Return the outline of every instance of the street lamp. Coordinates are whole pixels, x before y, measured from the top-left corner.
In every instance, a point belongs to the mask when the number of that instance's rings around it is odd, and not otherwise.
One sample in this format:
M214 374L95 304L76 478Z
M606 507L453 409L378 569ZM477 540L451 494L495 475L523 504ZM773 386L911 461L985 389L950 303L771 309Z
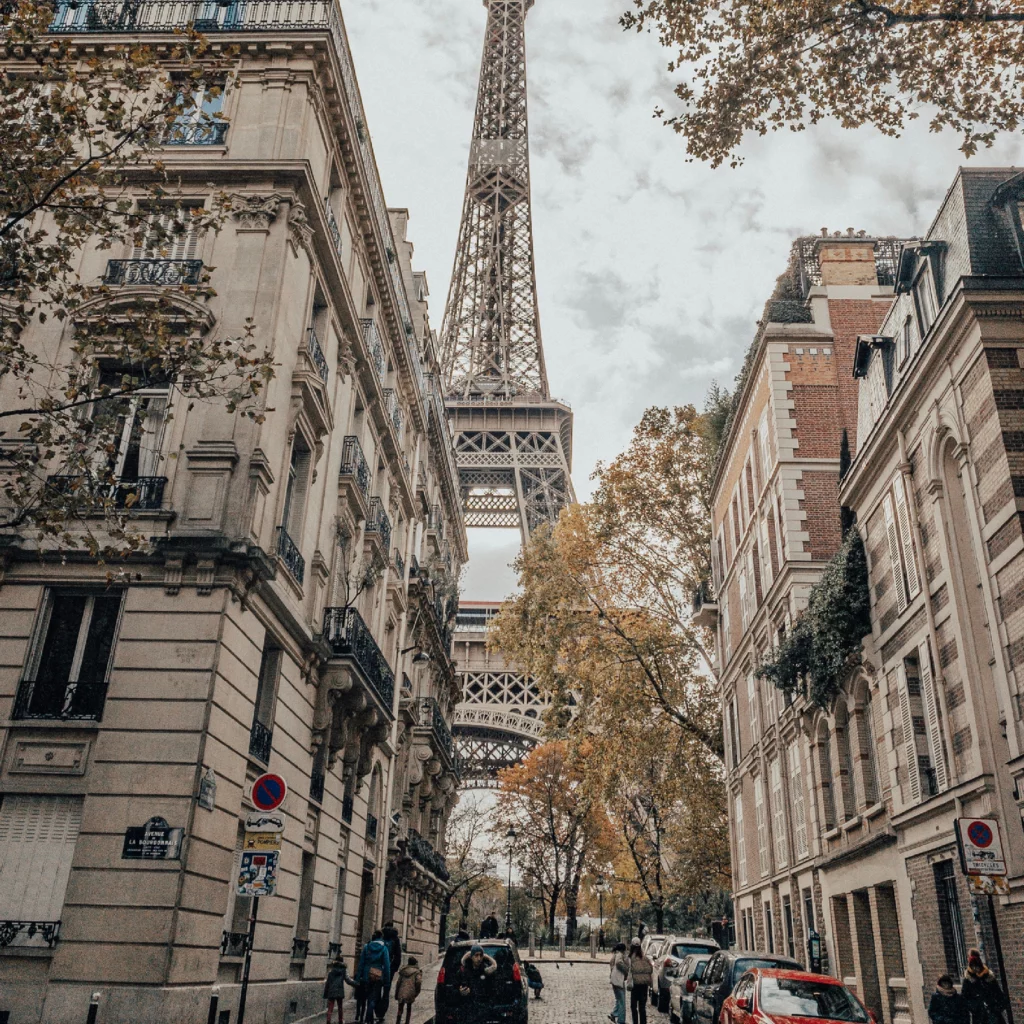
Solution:
M603 939L603 896L605 892L609 891L610 887L602 873L596 877L594 888L598 894L599 900L599 918L600 920L599 931Z
M510 826L506 835L509 845L509 861L506 914L505 925L506 932L512 927L511 901L511 886L512 864L513 851L514 843L517 838L517 834L513 826Z

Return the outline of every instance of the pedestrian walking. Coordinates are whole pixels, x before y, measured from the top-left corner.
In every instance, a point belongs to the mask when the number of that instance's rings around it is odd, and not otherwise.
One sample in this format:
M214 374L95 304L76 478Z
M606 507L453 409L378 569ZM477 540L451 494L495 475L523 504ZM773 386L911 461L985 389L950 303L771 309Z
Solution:
M479 934L480 939L491 939L497 937L499 929L498 921L492 912L482 921Z
M605 950L605 934L603 928L600 928L598 935L598 943L599 947L602 952Z
M388 949L392 977L396 982L402 959L402 946L398 931L395 927L393 921L389 920L384 925L382 929L382 939ZM386 986L375 1009L377 1020L382 1022L389 1007L389 990Z
M626 987L629 975L629 963L624 942L619 942L613 948L613 953L610 963L610 974L609 978L615 1002L613 1009L608 1015L608 1019L616 1024L626 1024L625 1017L626 1013L625 998Z
M637 938L641 940L641 942L646 935L647 931L646 924L642 921L640 921L637 932Z
M951 976L944 974L938 978L936 990L931 997L928 1009L929 1021L933 1024L971 1024L971 1012L968 1002L961 994L957 993Z
M632 1024L647 1024L646 1015L649 988L653 980L653 963L643 952L640 938L632 939L629 955L629 978L627 984L630 991L630 1001Z
M406 1024L411 1024L411 1015L413 1003L422 990L423 971L419 968L417 958L410 956L407 964L398 971L395 992L397 1007L396 1024L401 1024L403 1007L406 1013Z
M332 1011L337 1006L337 1024L344 1024L343 1015L343 1002L345 998L345 984L356 986L348 978L346 965L340 950L331 965L324 986L323 996L327 1003L327 1009L326 1024L331 1024Z
M391 975L390 961L387 947L382 938L382 930L373 931L372 940L364 946L360 956L356 977L356 981L365 987L363 1015L359 1018L360 1024L373 1024L376 1008L380 1001L384 992L389 991Z
M1002 988L992 972L985 963L979 950L973 947L968 953L968 964L961 986L961 994L969 1006L974 1024L1002 1024L1006 1001Z

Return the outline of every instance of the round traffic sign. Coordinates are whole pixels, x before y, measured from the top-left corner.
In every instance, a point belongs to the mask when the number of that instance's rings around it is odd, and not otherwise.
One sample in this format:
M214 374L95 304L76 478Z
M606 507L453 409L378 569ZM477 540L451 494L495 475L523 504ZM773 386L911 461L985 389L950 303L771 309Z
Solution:
M252 785L251 795L252 803L258 810L268 812L277 809L283 802L287 794L287 784L281 776L271 773L265 773L257 778Z
M971 842L975 847L982 848L986 848L992 844L994 836L992 830L986 822L981 820L975 820L968 827L968 836Z

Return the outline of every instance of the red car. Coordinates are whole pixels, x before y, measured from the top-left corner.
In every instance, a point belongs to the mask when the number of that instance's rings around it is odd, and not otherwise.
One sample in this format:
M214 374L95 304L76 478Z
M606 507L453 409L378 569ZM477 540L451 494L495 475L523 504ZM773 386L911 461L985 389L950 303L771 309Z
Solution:
M791 970L755 968L742 975L731 994L722 1004L720 1024L804 1024L810 1022L857 1024L876 1024L874 1013L866 1010L858 998L837 979L828 976Z

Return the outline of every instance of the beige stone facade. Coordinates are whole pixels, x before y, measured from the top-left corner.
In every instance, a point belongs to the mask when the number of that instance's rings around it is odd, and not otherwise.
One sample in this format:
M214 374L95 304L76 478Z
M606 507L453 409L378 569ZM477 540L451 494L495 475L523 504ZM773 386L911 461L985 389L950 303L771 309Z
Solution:
M222 109L229 124L216 144L167 146L164 159L189 199L202 206L216 189L233 195L234 214L219 231L194 238L192 254L213 270L206 314L211 329L229 338L253 318L257 343L271 346L276 366L260 424L203 401L161 419L167 396L150 395L140 430L151 440L146 496L135 518L151 542L112 579L89 558L54 558L26 536L3 536L0 628L0 1007L13 1023L84 1021L91 992L100 992L102 1022L204 1021L214 985L234 1021L249 901L233 894L249 785L265 769L281 774L289 785L277 896L260 900L248 1019L292 1021L319 1010L327 957L340 946L350 965L371 929L393 918L407 949L422 956L437 945L444 894L443 835L459 776L449 728L458 693L449 647L466 542L448 424L440 396L425 278L414 271L405 211L385 207L340 14L334 5L316 2L301 6L248 4L206 31L241 54ZM124 859L125 831L155 818L184 831L178 859ZM130 251L86 251L82 277L99 281L111 260L132 260ZM29 345L70 346L74 328L53 323L24 338ZM143 301L153 285L124 286L119 296ZM156 37L168 27L139 25Z

